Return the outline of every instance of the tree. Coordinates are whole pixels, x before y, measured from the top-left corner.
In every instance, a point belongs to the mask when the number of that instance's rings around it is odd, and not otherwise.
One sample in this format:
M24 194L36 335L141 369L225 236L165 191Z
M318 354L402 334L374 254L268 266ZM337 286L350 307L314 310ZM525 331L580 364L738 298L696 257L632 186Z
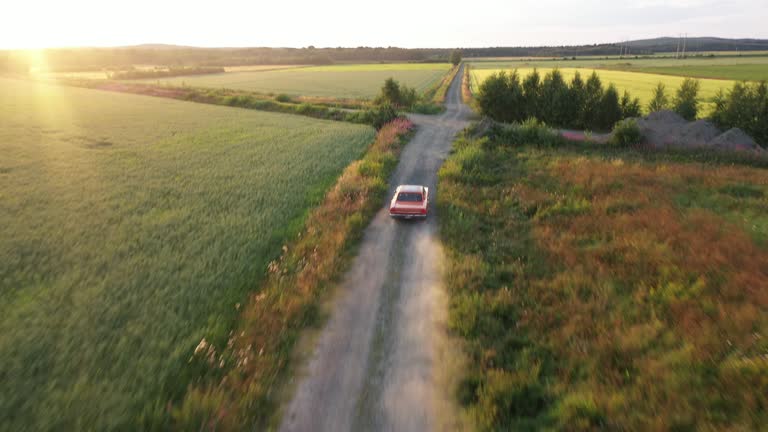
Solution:
M648 112L651 113L660 111L665 110L669 108L669 101L668 97L666 93L666 88L664 82L659 82L655 88L653 96L651 100L648 105Z
M535 118L540 118L539 104L540 94L540 84L541 78L537 69L535 69L523 80L522 84L524 100L525 112L526 118L534 117Z
M585 85L580 73L576 71L573 79L570 84L569 89L568 108L571 113L571 121L569 126L579 129L583 128L582 117L581 113L583 112L584 106L584 102L586 97L585 90Z
M700 81L692 78L685 78L677 92L674 102L674 111L687 120L692 121L696 119L698 112L698 93L700 89Z
M581 123L584 128L591 129L596 127L599 123L600 107L603 96L603 87L600 79L596 72L593 72L586 82L584 92L584 102L583 109L581 113Z
M455 66L456 66L461 62L462 58L462 51L458 49L455 49L451 52L450 57L450 62Z
M596 125L598 129L605 130L610 130L622 117L622 112L619 100L618 90L616 88L614 84L610 84L603 94L600 100Z
M768 145L768 84L764 82L750 84L737 82L729 92L725 93L721 90L714 98L715 107L711 117L713 122L723 129L738 127L750 135L758 142L764 145Z
M559 69L555 69L546 74L542 82L540 92L541 99L539 104L540 110L540 115L539 119L549 124L559 126L564 126L568 124L570 120L570 114L568 111L568 100L569 96L568 87Z
M632 99L628 91L625 91L622 96L620 105L621 105L622 118L632 118L641 116L641 104L639 98Z
M388 78L381 89L380 93L375 100L375 104L390 104L396 107L401 108L411 107L418 100L418 95L415 89L402 85L397 81L392 78Z

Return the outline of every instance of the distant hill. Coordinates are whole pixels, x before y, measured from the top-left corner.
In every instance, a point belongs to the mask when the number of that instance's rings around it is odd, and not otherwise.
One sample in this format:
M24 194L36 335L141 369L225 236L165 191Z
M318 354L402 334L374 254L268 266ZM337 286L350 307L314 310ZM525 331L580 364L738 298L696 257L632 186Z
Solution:
M215 67L241 65L298 64L322 64L372 62L447 62L452 49L438 49L430 48L408 49L393 47L382 47L290 48L251 47L239 48L206 48L153 43L140 45L106 48L67 48L49 49L44 52L51 71L130 70L134 65L191 66ZM464 57L541 57L602 56L617 55L629 47L629 55L646 55L675 52L679 42L678 38L663 37L622 43L616 43L568 46L462 48ZM768 51L768 40L754 39L728 39L712 37L688 38L685 49L690 54L705 51ZM0 51L0 71L11 72L29 70L29 58L22 53L11 51Z
M768 40L762 39L731 39L712 37L692 37L687 39L686 44L686 50L694 52L707 51L759 51L768 50ZM631 48L636 48L658 52L675 52L680 39L675 37L663 37L658 38L632 41L629 44Z

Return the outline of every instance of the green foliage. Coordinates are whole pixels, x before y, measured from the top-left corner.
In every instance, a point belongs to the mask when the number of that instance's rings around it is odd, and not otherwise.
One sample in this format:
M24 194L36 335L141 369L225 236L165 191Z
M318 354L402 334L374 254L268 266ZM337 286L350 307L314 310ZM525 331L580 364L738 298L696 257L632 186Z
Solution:
M669 99L666 92L666 87L663 82L659 82L654 89L652 98L648 105L648 112L651 113L669 109Z
M673 104L673 110L688 121L692 121L696 119L699 108L698 94L700 90L700 81L692 78L686 78L677 91Z
M281 93L282 94L278 94L275 98L276 101L284 103L288 103L293 102L292 98L289 95Z
M454 66L458 66L461 62L462 58L462 51L458 49L456 49L451 52L450 57L450 63L454 65Z
M245 300L287 238L294 238L309 206L320 198L346 165L360 156L374 138L373 128L288 115L251 111L147 97L0 79L0 155L0 195L3 209L0 213L0 326L0 430L119 430L168 429L157 416L167 415L168 402L179 398L194 379L218 377L220 366L189 361L201 338L223 348L238 314L237 305Z
M189 76L215 74L225 73L225 69L221 67L170 67L168 68L142 69L134 69L122 71L118 71L110 73L110 78L116 80L146 79L157 78L163 78L183 76Z
M416 103L418 99L418 95L414 89L401 84L392 78L388 78L383 85L379 94L374 101L375 104L380 105L388 104L398 108L406 108L410 107Z
M569 85L558 70L554 69L545 75L543 81L535 70L521 83L517 71L513 71L509 74L503 71L491 75L481 84L476 100L480 111L485 115L497 121L509 123L520 122L533 118L548 124L560 127L586 127L591 129L608 130L620 119L639 113L639 100L631 98L627 92L620 103L616 88L612 85L605 91L598 75L594 73L585 84L578 73Z
M641 144L643 138L637 123L634 119L626 119L616 124L613 130L610 142L613 145L621 147L629 147Z
M600 107L604 91L601 79L597 73L593 72L587 80L584 89L584 104L580 112L580 119L579 123L586 129L600 129L599 125L600 121Z
M636 118L642 115L640 102L639 98L634 98L634 99L630 96L629 92L625 91L622 96L621 103L622 118Z
M602 130L610 130L617 122L623 118L618 92L615 85L611 84L604 92L599 104L597 120L595 123L595 129Z
M765 146L768 145L768 86L765 81L757 83L736 83L731 90L726 93L720 92L715 99L715 108L711 119L722 129L737 127L743 130L750 135L759 143Z

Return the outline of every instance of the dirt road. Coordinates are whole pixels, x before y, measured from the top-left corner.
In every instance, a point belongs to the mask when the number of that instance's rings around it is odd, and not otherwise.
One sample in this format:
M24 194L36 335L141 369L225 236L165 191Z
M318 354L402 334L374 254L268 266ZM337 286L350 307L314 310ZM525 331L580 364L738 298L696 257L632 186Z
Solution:
M453 355L445 343L446 298L441 284L443 252L437 237L435 207L437 171L447 156L456 133L466 127L471 111L460 100L461 70L450 87L446 101L447 111L439 116L410 116L418 127L418 132L404 150L390 185L390 198L397 184L422 184L431 188L430 217L425 221L396 221L389 218L385 204L367 229L358 254L340 286L338 297L330 311L330 318L318 337L316 346L298 380L293 398L283 413L282 431L335 431L385 430L408 431L443 430L454 428L453 408L442 377L445 365L451 363Z

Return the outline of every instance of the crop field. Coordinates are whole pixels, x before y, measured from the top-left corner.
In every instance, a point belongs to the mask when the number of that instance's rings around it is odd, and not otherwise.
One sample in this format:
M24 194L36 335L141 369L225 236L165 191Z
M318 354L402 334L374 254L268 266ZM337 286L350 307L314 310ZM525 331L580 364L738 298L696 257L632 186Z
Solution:
M611 83L615 84L620 93L626 90L634 97L639 97L644 108L652 97L655 86L660 82L665 83L669 97L672 98L684 79L683 77L666 75L597 69L562 68L560 70L566 80L570 81L578 70L584 80L595 70L605 85ZM702 117L709 113L712 108L711 101L720 89L726 90L731 88L734 82L725 80L701 79L701 88L699 96L703 106L698 116ZM501 71L501 69L472 69L473 83L473 92L477 92L480 83L490 75ZM523 78L532 72L534 68L519 68L518 72ZM549 68L539 68L538 71L543 75L553 70Z
M563 144L553 147L463 138L455 143L455 151L440 171L438 206L442 236L448 257L446 278L450 301L450 327L465 340L469 366L458 396L480 430L759 430L768 424L768 266L768 165L765 161L724 159L700 153L657 153L581 144Z
M202 337L222 347L247 294L264 274L268 262L280 254L284 239L297 233L309 206L320 199L344 168L363 153L374 138L374 130L366 126L162 99L0 79L0 349L0 430L140 430L165 410L167 401L181 397L192 379L200 374L187 363Z
M658 58L601 58L579 57L573 60L553 59L523 59L509 60L493 59L489 61L471 61L471 67L476 70L489 69L503 69L556 68L566 69L573 68L604 69L662 74L728 80L743 80L756 81L768 79L768 55L756 56L724 57L698 57L682 59Z
M768 80L768 64L745 64L741 65L707 65L685 66L629 67L627 70L639 72L704 78L743 81L759 81Z
M441 79L450 69L450 64L361 64L359 65L337 65L255 72L236 72L189 77L178 77L167 79L146 81L170 85L184 85L202 87L225 88L275 94L286 94L290 96L306 96L357 99L371 99L376 96L384 81L391 77L422 92Z

